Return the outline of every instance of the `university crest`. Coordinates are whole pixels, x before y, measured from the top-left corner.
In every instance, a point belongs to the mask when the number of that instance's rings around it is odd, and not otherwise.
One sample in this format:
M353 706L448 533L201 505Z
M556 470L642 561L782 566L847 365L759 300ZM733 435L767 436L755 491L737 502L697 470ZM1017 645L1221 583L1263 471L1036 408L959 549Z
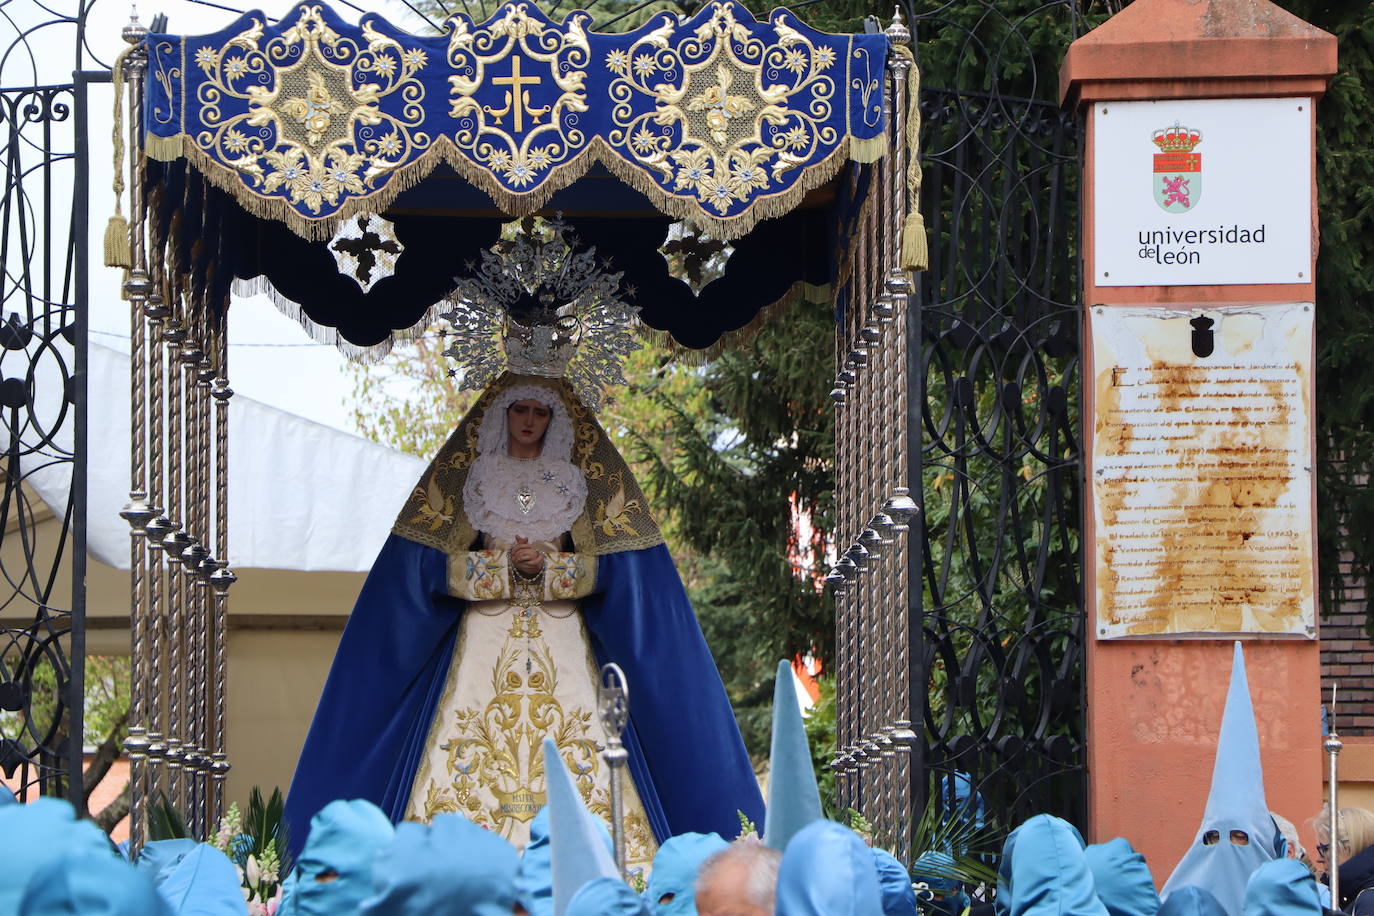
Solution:
M1188 212L1198 203L1202 192L1201 154L1192 151L1203 141L1201 131L1181 126L1176 122L1173 126L1154 131L1152 141L1160 151L1153 156L1153 183L1155 200L1164 211L1171 213Z

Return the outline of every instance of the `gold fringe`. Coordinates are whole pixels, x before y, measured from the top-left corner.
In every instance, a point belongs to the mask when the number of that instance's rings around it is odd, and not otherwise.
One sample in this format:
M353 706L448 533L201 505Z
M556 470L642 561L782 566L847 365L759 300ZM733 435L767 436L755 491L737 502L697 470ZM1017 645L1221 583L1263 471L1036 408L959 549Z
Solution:
M150 132L145 134L144 147L144 153L146 158L167 163L183 157L183 140L185 135L179 134L172 137L161 137Z
M870 139L850 138L850 158L857 163L864 164L872 163L882 158L887 154L889 147L888 137L885 132Z
M917 210L912 210L906 217L902 230L901 265L905 270L920 271L928 270L929 265L929 257L927 232L922 214Z
M103 243L104 265L108 267L132 268L132 258L129 234L130 230L128 221L116 207L116 213L107 222Z
M805 167L791 189L758 198L743 212L730 218L713 217L694 199L666 194L650 174L626 161L598 136L572 160L554 167L542 185L530 192L512 192L501 185L489 171L472 163L446 136L437 138L431 148L413 162L393 172L385 187L365 197L349 199L339 210L327 217L307 218L284 199L259 195L243 183L238 173L215 160L197 145L192 136L185 133L166 138L148 134L144 142L147 157L165 162L184 157L210 182L228 193L252 216L278 220L309 241L332 238L339 224L360 212L383 213L401 194L418 184L440 163L447 163L463 178L490 196L497 208L517 219L537 212L557 192L577 181L598 161L623 182L646 196L659 211L673 217L693 219L708 237L728 241L746 235L761 220L781 216L796 208L808 192L828 182L849 160L867 161L879 144L886 150L886 137L866 141L844 137L829 157Z

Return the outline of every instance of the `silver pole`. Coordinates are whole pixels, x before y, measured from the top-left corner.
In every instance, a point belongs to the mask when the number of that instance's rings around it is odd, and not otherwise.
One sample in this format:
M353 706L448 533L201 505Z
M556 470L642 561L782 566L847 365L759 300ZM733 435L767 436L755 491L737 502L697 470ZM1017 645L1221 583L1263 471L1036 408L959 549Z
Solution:
M1329 846L1327 852L1327 868L1333 908L1338 911L1341 907L1339 880L1339 857L1340 845L1338 797L1338 757L1343 745L1337 734L1335 726L1337 685L1333 682L1330 712L1328 720L1328 733L1323 743L1324 748L1328 754L1329 806Z
M601 682L598 693L599 717L606 735L606 748L602 756L609 765L613 850L616 865L623 879L627 878L622 783L624 768L628 760L628 753L622 742L622 735L628 720L629 692L624 672L615 663L608 663L601 668Z

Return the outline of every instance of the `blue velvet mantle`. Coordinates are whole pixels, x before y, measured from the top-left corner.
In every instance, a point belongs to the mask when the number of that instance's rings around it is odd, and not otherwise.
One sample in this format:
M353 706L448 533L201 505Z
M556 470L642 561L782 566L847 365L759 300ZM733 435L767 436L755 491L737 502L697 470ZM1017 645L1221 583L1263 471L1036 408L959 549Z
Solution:
M688 831L734 836L738 831L738 810L763 825L763 802L726 693L666 546L599 556L598 592L582 601L581 609L598 662L616 661L624 670L630 686L630 721L625 734L632 777L657 840ZM402 819L452 657L464 603L446 595L446 554L394 534L387 539L363 587L346 627L285 803L294 855L302 847L312 816L331 800L362 798L378 804L395 822Z

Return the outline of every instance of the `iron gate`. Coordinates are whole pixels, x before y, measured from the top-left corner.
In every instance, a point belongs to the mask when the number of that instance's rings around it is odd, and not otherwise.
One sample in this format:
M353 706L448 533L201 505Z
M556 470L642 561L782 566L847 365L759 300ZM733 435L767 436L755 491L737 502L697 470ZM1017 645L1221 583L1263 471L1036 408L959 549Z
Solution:
M1081 824L1085 818L1082 655L1083 621L1079 415L1078 124L1054 99L1059 56L1085 24L1075 2L917 5L911 15L920 72L921 200L930 260L908 296L899 284L858 275L841 307L837 382L837 543L850 545L829 578L837 593L839 806L863 813L883 843L909 852L929 799L937 820L966 804L991 813L989 828L1009 828L1033 813L1051 812Z

